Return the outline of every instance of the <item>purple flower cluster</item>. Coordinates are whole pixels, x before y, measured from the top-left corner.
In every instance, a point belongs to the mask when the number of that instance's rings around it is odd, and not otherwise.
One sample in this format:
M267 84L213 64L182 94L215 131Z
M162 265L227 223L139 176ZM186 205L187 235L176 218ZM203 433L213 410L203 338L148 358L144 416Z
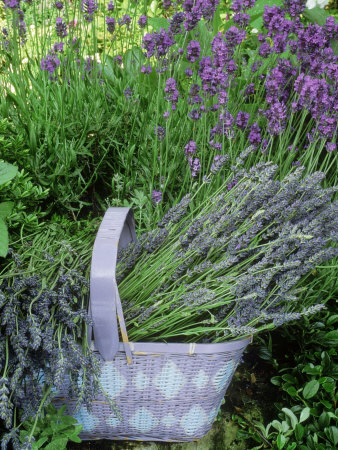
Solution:
M127 30L129 30L129 29L131 22L131 17L128 15L123 15L122 19L119 19L118 22L120 26L126 25Z
M189 62L193 63L199 59L201 50L199 42L197 41L191 40L187 46L187 58Z
M190 157L196 153L197 147L196 142L191 140L191 141L187 142L189 143L184 147L185 149L185 155L186 157Z
M84 18L88 23L92 22L94 14L97 11L98 7L97 0L82 0L81 5L81 10L84 14Z
M51 77L60 65L61 63L55 52L50 51L50 53L44 58L42 58L41 63L41 70L46 70L50 75L50 79L52 79L52 77Z
M157 138L160 142L163 141L166 135L166 129L164 127L160 126L155 127L154 131Z
M236 118L236 126L240 129L244 130L247 127L250 116L250 114L242 111L239 111Z
M151 196L152 201L156 204L160 203L162 200L162 192L160 191L153 190Z
M63 9L64 5L61 1L56 1L54 5L56 8L56 9L61 10Z
M147 16L145 15L141 15L138 20L138 24L140 28L145 28L147 24Z
M57 17L56 20L56 24L55 28L57 36L61 38L63 38L67 36L68 35L67 26L66 24L61 17Z
M245 11L251 8L255 5L256 0L234 0L232 3L231 9L235 12L238 13L242 11Z
M166 95L165 99L171 103L171 109L174 110L176 109L176 105L178 101L179 97L179 93L177 89L176 82L174 78L168 78L166 82L165 91Z
M160 29L160 32L148 33L143 37L142 46L146 51L146 56L149 58L155 55L156 57L160 59L166 56L171 48L175 43L175 42L172 38L164 29Z
M200 160L199 158L187 157L187 160L190 167L191 172L191 176L194 178L199 173L201 169L201 165Z
M114 4L114 2L112 1L110 1L107 6L108 11L113 12L115 7Z
M106 23L108 32L112 34L115 32L116 22L115 18L113 17L108 17L107 15L106 19Z

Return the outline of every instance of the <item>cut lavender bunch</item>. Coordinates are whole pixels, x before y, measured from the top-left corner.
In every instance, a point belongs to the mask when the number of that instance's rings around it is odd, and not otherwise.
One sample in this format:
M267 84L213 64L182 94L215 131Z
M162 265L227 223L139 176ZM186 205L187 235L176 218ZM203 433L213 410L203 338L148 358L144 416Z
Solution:
M319 171L303 177L304 167L298 167L281 181L276 178L278 167L269 162L258 164L247 171L239 166L235 167L234 174L213 194L207 195L202 203L194 202L194 196L187 196L165 216L159 224L159 229L142 236L139 242L132 244L120 253L120 262L117 268L120 295L124 305L129 337L133 340L156 340L197 341L201 339L217 342L247 336L285 323L324 308L323 304L308 304L302 295L301 281L318 265L337 256L338 248L333 245L337 241L338 211L338 201L331 201L338 187L324 188L320 185L326 175ZM147 242L155 238L157 245L147 248Z
M90 409L91 401L99 390L98 380L94 377L99 374L98 362L86 343L86 325L91 322L87 312L87 300L89 288L87 273L94 235L88 227L74 236L59 226L52 225L47 227L30 242L22 245L19 255L12 251L12 261L0 275L0 418L7 429L13 431L19 422L36 415L41 409L41 405L47 406L55 394L55 390L62 386L67 376L70 380L70 389L77 394L78 406L84 401Z

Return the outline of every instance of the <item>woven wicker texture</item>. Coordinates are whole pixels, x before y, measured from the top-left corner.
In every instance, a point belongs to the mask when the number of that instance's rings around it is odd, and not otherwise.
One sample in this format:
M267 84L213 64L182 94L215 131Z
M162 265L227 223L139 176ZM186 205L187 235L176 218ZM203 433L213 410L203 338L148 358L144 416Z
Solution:
M80 411L75 411L76 399L68 398L69 384L65 379L64 388L57 395L54 401L57 405L66 404L68 414L72 415L84 426L80 436L83 440L102 439L154 440L161 441L189 441L201 438L209 431L216 416L225 393L242 354L250 339L219 344L197 344L129 343L124 321L122 308L115 276L116 259L118 249L123 248L132 240L136 240L132 211L128 208L109 208L103 219L94 245L91 272L91 293L89 311L94 321L94 342L91 341L91 330L89 330L89 341L100 360L101 368L101 377L100 381L104 391L116 402L115 411L103 395L96 398L89 412L84 406ZM118 318L123 343L118 341Z
M69 400L67 382L55 400L56 405L67 404L67 414L73 415L84 426L80 436L83 440L102 439L154 440L165 441L189 441L203 437L210 429L217 415L221 403L244 349L249 342L249 339L237 342L239 348L231 351L231 343L223 344L224 348L228 345L230 351L213 352L213 344L209 344L211 353L196 353L192 355L177 353L170 353L170 347L175 351L176 344L167 344L169 352L152 354L138 355L133 352L133 363L128 365L124 351L119 351L112 362L104 361L101 357L101 376L100 381L104 390L116 403L118 413L112 409L104 396L99 396L93 403L91 412L84 407L75 414L75 400Z

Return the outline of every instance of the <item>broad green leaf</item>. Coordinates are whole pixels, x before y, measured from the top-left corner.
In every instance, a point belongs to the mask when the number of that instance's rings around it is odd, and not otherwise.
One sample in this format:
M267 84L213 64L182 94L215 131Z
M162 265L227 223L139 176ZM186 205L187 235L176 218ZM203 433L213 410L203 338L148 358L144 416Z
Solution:
M312 375L320 375L322 371L322 367L320 365L314 366L312 365L314 364L309 364L305 366L302 371L304 373Z
M286 442L286 439L284 435L283 434L279 434L276 441L278 449L282 449L284 446Z
M137 47L133 47L133 48L126 51L123 56L123 62L124 66L128 73L133 74L139 74L144 60L145 58L141 49Z
M45 447L43 448L46 450L65 450L66 448L67 443L68 439L66 438L60 438L54 440Z
M1 217L0 219L0 257L6 257L8 250L8 232L7 227L3 219Z
M275 376L271 378L270 381L273 384L277 386L280 386L281 385L280 376Z
M337 345L338 343L338 330L334 330L325 334L324 338L325 342L329 345Z
M292 397L298 396L297 395L297 391L295 387L294 386L290 386L286 388L285 391Z
M326 411L323 411L323 412L320 416L318 420L319 426L323 429L328 426L329 426L330 422L330 418Z
M295 434L297 441L301 441L304 435L304 431L305 431L304 427L299 423L295 426Z
M0 161L0 185L7 183L9 181L15 177L18 171L17 167L13 165L3 161Z
M335 447L337 446L338 442L338 428L335 426L331 426L330 428L329 426L327 433L326 433L329 437L332 442L333 442Z
M325 24L326 20L330 15L327 11L323 9L318 6L314 7L316 8L309 9L305 9L303 13L304 17L306 17L310 22L315 23L316 23L321 26Z
M277 431L282 432L282 426L280 422L276 420L273 420L271 423L271 424Z
M77 420L70 416L64 416L60 418L61 422L61 423L68 426L77 423Z
M148 23L155 31L159 31L161 28L167 30L168 30L169 24L169 23L168 19L161 17L155 17L151 18L148 18Z
M326 322L328 326L332 325L338 322L338 314L333 314L335 315L332 315L328 318Z
M14 203L12 202L4 202L0 203L0 218L5 218L9 216L12 211Z
M303 422L308 419L308 418L310 415L310 409L311 408L307 407L303 409L300 415L300 417L299 422Z
M290 419L292 428L295 429L296 424L297 426L298 421L297 417L295 415L290 409L286 408L282 408L282 410Z
M37 445L37 448L39 448L45 443L49 440L48 439L47 437L43 437L41 438L32 445Z
M303 395L305 399L309 399L316 395L320 386L317 380L312 380L306 384L303 390Z
M68 434L68 439L69 439L74 442L79 443L83 442L82 441L77 435L78 434Z

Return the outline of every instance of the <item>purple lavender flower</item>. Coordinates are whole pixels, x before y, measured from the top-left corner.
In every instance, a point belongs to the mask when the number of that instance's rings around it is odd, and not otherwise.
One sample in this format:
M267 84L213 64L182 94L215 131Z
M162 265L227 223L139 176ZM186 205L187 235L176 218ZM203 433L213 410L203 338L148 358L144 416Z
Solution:
M154 128L155 134L160 142L162 142L164 140L166 133L166 131L164 127L158 126L156 127L155 125L155 130Z
M250 114L242 111L239 111L236 118L236 126L241 129L245 129L247 127L250 116Z
M163 117L166 119L168 119L170 115L170 113L171 112L167 111L163 113Z
M56 20L56 25L55 27L57 36L61 38L65 37L68 35L66 22L65 24L62 19L61 17L57 17Z
M113 61L117 63L118 65L122 65L122 56L120 55L116 55L113 59Z
M188 157L187 160L189 164L191 172L192 177L194 177L200 172L201 168L201 166L199 158L196 158Z
M154 55L158 58L164 58L168 53L170 48L175 42L171 37L164 29L160 29L160 32L148 33L143 37L142 46L146 51L146 56L149 58Z
M264 58L266 58L272 53L272 49L269 43L267 42L263 42L260 46L259 51L259 55Z
M46 70L51 76L55 71L59 66L60 66L61 62L53 52L49 53L51 54L47 54L47 56L41 60L41 70Z
M56 1L54 5L58 10L62 10L64 6L62 2L60 1Z
M228 45L233 48L240 44L245 38L246 36L246 32L234 26L232 26L226 31L225 35Z
M167 101L171 102L173 111L175 108L176 110L176 105L178 101L179 95L179 93L176 86L176 82L174 78L168 78L166 82L165 91L167 95L165 97Z
M111 17L106 17L106 23L108 32L112 34L114 33L116 25L116 21L115 18Z
M197 149L196 142L191 140L191 141L187 142L189 143L184 147L185 149L185 155L186 157L190 157L195 154Z
M133 92L129 86L123 91L123 93L126 99L130 99L132 97L133 93Z
M232 3L231 9L235 12L245 11L246 10L251 8L255 5L255 1L257 0L234 0Z
M251 95L254 95L255 91L255 84L253 83L249 83L246 88L244 92L244 97L247 97Z
M188 113L188 118L189 116L192 120L196 121L200 119L201 117L201 112L196 109L194 109Z
M15 9L19 8L20 4L20 0L4 0L5 8Z
M201 50L199 42L197 41L191 40L193 41L190 41L187 47L187 58L189 62L193 63L197 60L199 59Z
M200 5L202 4L198 0L195 4L193 0L185 0L182 5L185 12L185 19L184 24L183 24L186 31L190 31L194 29L195 28L202 17L202 11Z
M303 12L305 8L306 0L284 0L283 5L284 10L293 18L299 16Z
M156 204L160 203L162 200L162 192L160 191L153 190L151 196L152 201Z
M260 143L261 141L261 137L260 132L261 130L257 123L254 123L251 127L250 132L248 138L250 142L252 145L256 145Z
M326 148L328 152L332 152L336 150L337 148L337 144L334 142L329 142L326 144Z
M138 24L140 28L145 28L147 24L147 17L146 15L142 15L139 17Z
M268 132L273 135L276 136L280 135L284 130L285 126L286 115L287 109L285 103L277 102L272 104L269 110L267 110L265 114L269 121L268 124Z
M130 22L131 24L131 19L129 15L123 15L122 20L121 18L118 22L120 26L126 25L127 30L129 30Z
M188 68L185 70L185 75L188 77L192 77L193 73L192 69Z
M148 74L150 74L152 71L151 65L146 66L142 65L141 69L141 73Z
M215 174L218 173L225 164L229 159L229 156L225 155L217 155L214 157L214 161L212 164L210 169L211 173Z
M174 36L182 32L181 25L183 24L184 20L184 13L180 12L178 12L173 15L173 16L169 21L170 23L168 31L170 34Z
M84 18L88 23L92 22L94 13L98 10L97 0L82 0L81 6L81 10L84 14Z
M53 48L53 52L58 53L63 53L64 49L64 45L65 45L63 42L57 43L58 42L54 43Z
M243 13L238 13L233 16L233 20L235 24L241 28L245 28L249 25L250 15Z
M112 1L110 1L107 6L108 11L109 11L113 12L114 10L114 2Z
M163 0L163 6L164 10L168 10L171 6L172 4L171 0Z

